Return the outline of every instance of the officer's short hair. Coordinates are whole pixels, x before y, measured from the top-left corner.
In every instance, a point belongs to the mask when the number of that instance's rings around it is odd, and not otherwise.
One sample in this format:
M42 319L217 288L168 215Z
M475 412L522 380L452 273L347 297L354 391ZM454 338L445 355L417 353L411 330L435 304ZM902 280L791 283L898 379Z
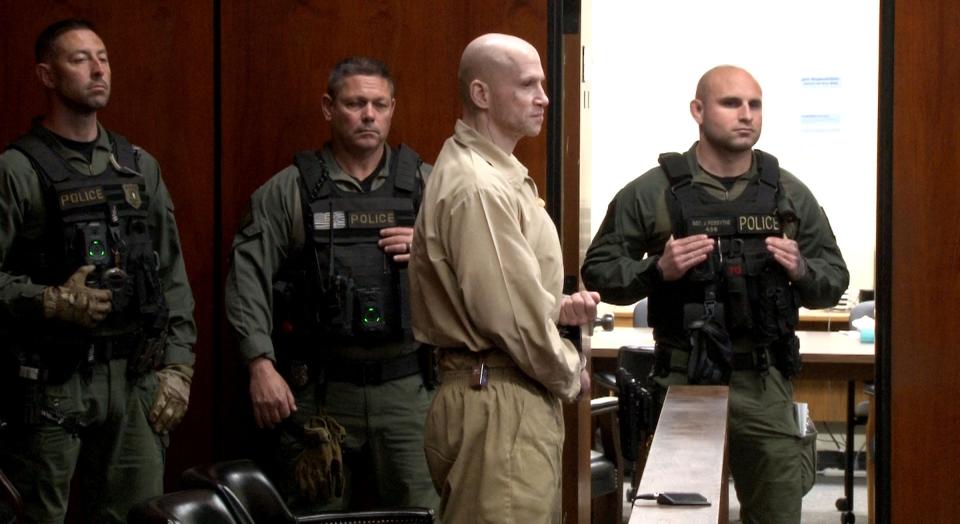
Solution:
M387 66L382 62L373 58L361 56L355 56L344 59L337 63L331 71L328 81L328 89L327 93L331 98L336 99L337 95L342 87L344 82L347 77L358 75L373 76L377 76L386 80L388 84L391 97L394 96L395 88L394 81Z
M93 23L87 20L78 18L67 18L55 22L47 26L38 36L35 43L35 57L36 63L40 63L50 57L54 51L54 43L58 37L65 33L73 30L84 29L97 32Z

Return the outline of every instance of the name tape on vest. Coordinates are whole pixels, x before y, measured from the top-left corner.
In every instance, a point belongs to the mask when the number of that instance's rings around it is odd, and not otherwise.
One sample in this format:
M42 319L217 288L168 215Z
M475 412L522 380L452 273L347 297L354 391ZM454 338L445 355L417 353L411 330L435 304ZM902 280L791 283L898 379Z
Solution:
M64 210L72 208L94 204L99 204L107 202L102 186L84 188L62 192L58 194L60 208Z
M773 215L744 215L731 217L695 217L687 220L687 230L689 235L702 234L710 236L724 236L756 234L779 235L781 231L779 219Z
M393 227L397 225L396 215L394 210L376 210L374 211L334 211L332 225L333 229L342 229L346 228L357 229ZM314 226L315 230L327 230L331 229L331 218L330 212L316 212L314 215Z

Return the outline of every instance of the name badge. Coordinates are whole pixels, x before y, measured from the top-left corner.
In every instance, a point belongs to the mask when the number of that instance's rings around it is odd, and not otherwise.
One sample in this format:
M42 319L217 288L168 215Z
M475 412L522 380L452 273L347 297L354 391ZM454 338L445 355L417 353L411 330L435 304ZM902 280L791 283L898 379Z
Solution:
M729 236L736 233L737 229L734 217L694 217L687 220L687 230L690 235L703 234L710 236Z

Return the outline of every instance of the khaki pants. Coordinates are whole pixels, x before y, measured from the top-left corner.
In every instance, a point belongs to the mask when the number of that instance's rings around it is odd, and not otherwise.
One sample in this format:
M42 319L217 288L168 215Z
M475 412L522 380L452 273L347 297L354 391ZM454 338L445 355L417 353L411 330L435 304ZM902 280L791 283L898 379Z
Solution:
M156 378L153 372L128 382L126 375L126 359L94 364L89 372L77 372L63 384L46 386L42 407L77 421L83 426L76 435L51 420L28 426L18 425L5 432L0 439L0 465L23 496L26 520L32 523L62 523L66 514L72 476L79 465L82 476L83 521L94 523L125 523L127 512L137 502L162 493L164 464L167 436L155 433L146 419L155 397Z
M428 465L434 485L441 496L440 516L445 524L477 523L504 524L559 523L561 516L561 464L564 433L560 400L516 368L489 368L488 385L481 389L470 388L470 370L443 371L442 384L431 406L427 421L425 445Z

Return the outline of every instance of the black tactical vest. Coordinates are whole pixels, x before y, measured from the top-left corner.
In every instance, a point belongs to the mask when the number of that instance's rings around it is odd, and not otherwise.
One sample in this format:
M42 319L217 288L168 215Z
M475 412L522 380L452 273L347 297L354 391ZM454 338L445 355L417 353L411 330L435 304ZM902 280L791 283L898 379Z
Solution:
M53 138L40 132L32 132L17 139L10 147L23 153L30 161L38 174L44 194L47 224L44 234L34 240L18 237L2 269L7 273L28 275L35 284L60 285L82 265L94 265L96 269L88 276L87 286L112 290L112 312L96 328L89 330L65 326L42 330L42 336L33 340L60 347L90 346L91 342L97 343L122 338L126 351L134 351L144 338L155 339L161 337L166 327L168 312L159 275L159 258L154 248L147 219L149 200L143 177L137 171L136 153L130 143L121 135L109 134L114 149L113 156L104 173L94 176L75 170L66 159L55 153Z
M671 183L666 198L671 218L673 235L678 238L696 234L705 234L716 239L716 248L710 257L677 281L659 283L649 296L650 325L661 332L674 335L683 335L689 331L690 323L702 318L705 312L715 311L730 337L750 333L761 346L767 347L792 336L797 322L799 300L784 270L767 251L765 237L780 236L796 217L778 212L777 201L780 190L780 171L776 157L757 151L759 177L734 200L724 201L710 195L702 186L692 183L693 176L685 158L676 152L660 155L660 164Z
M352 192L339 189L333 181L319 151L298 152L293 161L301 173L299 180L306 238L302 259L298 263L307 283L291 297L300 314L299 336L309 333L309 338L315 341L319 335L327 346L346 345L372 346L393 342L412 342L408 295L408 283L405 264L398 264L378 246L381 228L397 226L413 227L421 198L421 183L417 175L422 161L414 151L402 145L392 154L388 177L380 187L370 192ZM274 311L278 321L285 316ZM281 331L291 326L276 326Z

